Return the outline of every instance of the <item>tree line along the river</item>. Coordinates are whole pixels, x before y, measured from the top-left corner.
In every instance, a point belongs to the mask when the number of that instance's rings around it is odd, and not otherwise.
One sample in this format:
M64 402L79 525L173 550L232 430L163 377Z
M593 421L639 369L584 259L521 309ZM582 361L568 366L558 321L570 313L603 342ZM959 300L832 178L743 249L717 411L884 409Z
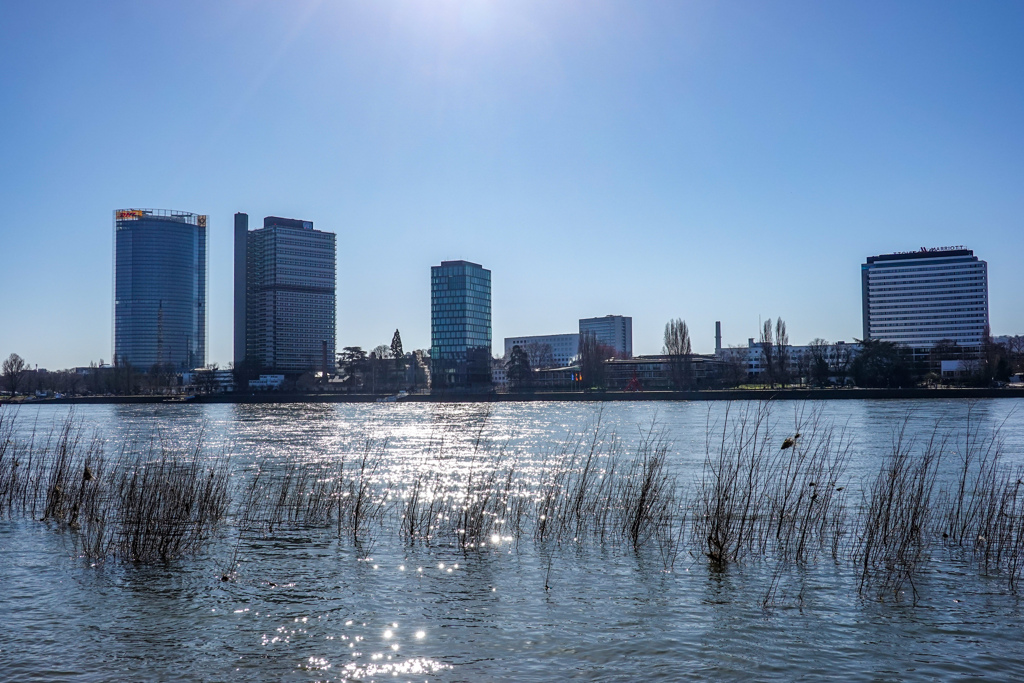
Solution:
M753 353L759 370L753 374L747 366L748 357L727 348L714 362L713 372L698 371L709 357L694 353L687 323L680 318L666 322L659 365L662 376L657 387L645 387L639 378L619 378L617 384L609 374L618 353L591 333L580 335L577 359L567 376L564 370L560 385L542 380L553 362L551 347L540 343L513 347L507 357L493 361L505 371L509 391L526 392L548 388L586 390L641 390L653 388L681 391L741 387L807 387L852 386L868 388L902 388L939 385L982 386L1007 382L1024 371L1024 336L1013 336L998 344L987 333L981 348L967 348L944 339L925 352L882 340L857 340L855 344L832 343L820 338L813 339L803 352L795 355L783 318L764 320ZM66 395L127 395L172 393L182 386L181 375L173 367L157 365L144 370L124 361L114 365L92 362L86 367L52 371L33 369L21 355L12 352L0 367L0 385L7 394L58 393ZM369 351L351 345L338 352L329 389L349 393L379 394L430 389L430 350L405 352L397 328L389 344L380 344ZM284 388L301 392L323 391L325 384L317 372L289 376ZM190 389L198 393L212 393L218 388L212 379L219 366L212 364L197 374ZM229 368L237 385L242 387L268 369L244 364ZM944 361L955 361L959 370L953 375L941 373Z

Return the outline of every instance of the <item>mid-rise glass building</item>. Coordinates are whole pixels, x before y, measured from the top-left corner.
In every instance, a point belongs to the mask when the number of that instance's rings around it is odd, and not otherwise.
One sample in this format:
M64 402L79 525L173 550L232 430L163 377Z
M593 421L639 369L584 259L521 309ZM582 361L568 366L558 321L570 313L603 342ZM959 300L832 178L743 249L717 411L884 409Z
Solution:
M336 237L334 233L314 230L312 221L267 216L261 229L248 230L248 214L240 213L235 216L235 366L245 363L255 370L297 373L322 370L325 363L328 373L334 369L336 334Z
M899 343L912 349L929 349L941 341L950 341L962 347L981 347L989 326L987 263L975 256L972 250L959 247L944 247L917 251L870 256L862 266L863 338Z
M207 216L187 212L151 209L122 209L114 212L114 324L113 355L115 364L128 363L147 372L157 365L179 369L203 367L206 361L207 315Z
M490 366L492 334L491 327L491 272L478 264L460 260L443 262L431 268L431 376L433 389L459 388L480 389L489 388L491 383Z

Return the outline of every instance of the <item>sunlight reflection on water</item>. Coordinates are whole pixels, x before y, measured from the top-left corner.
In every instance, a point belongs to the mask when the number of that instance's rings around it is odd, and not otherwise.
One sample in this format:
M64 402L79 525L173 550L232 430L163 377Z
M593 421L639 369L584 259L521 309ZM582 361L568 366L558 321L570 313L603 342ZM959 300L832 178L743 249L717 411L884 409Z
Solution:
M1023 678L1024 665L1015 654L1024 611L1000 580L948 557L921 577L921 605L861 599L846 568L824 560L781 581L777 608L765 611L760 602L772 569L759 564L710 573L700 558L684 557L672 572L656 557L602 546L541 544L497 530L465 553L448 544L415 546L385 535L366 548L308 529L290 529L245 542L234 581L219 580L231 553L217 551L165 567L94 564L72 555L72 546L48 525L0 516L0 572L7 592L0 608L5 635L0 644L0 675L15 680L403 680L547 680L572 677L608 680L795 678L894 679ZM703 459L707 420L721 416L722 404L609 404L602 409L582 404L81 406L75 415L113 445L124 440L180 445L194 442L201 429L208 454L228 453L237 469L307 462L333 467L344 457L347 467L368 448L387 454L375 478L405 497L416 475L437 476L443 490L458 490L497 467L514 462L532 496L549 474L550 461L570 433L587 432L599 421L628 441L655 416L671 438L670 464L684 485L692 482ZM896 422L908 414L916 433L925 434L935 424L954 429L963 426L964 402L838 401L823 407L829 418L852 435L851 480L873 471ZM1003 426L1008 461L1024 464L1024 422L1018 415ZM976 403L974 419L996 426L1022 401L1001 400ZM60 423L66 410L25 407L19 414L19 430ZM774 413L787 430L802 405L780 403Z

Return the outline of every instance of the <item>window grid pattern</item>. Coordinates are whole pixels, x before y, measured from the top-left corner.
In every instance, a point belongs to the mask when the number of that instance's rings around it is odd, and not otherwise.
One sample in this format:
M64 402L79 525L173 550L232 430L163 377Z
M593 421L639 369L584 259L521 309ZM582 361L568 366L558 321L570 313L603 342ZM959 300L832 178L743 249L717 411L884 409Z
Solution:
M962 346L981 346L989 324L987 274L987 263L968 251L951 256L923 257L912 253L907 259L870 260L862 266L865 338L894 342L913 348L928 349L941 340L951 340Z
M203 367L206 362L207 238L206 217L184 212L133 209L114 211L114 359L116 363L128 363L147 372L156 365L169 366L179 370Z
M491 322L491 272L479 265L463 261L447 262L431 267L431 361L432 383L436 388L453 387L469 387L490 384L490 363L492 339Z
M320 370L323 362L323 341L327 342L328 370L334 369L336 334L336 234L301 228L276 225L250 231L247 235L246 298L246 357L262 369L285 373L297 373Z

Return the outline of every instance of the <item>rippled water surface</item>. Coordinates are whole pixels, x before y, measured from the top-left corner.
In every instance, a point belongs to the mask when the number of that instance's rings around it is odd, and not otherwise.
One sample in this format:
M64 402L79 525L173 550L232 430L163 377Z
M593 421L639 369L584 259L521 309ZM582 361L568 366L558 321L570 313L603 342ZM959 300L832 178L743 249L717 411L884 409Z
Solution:
M320 530L286 526L240 543L211 543L206 552L163 566L91 561L76 552L71 533L20 515L0 516L0 680L129 680L460 681L805 679L884 680L1024 679L1024 653L1019 642L1024 608L1003 577L953 555L934 557L918 580L919 601L861 596L850 564L822 555L813 564L786 573L769 608L762 601L772 579L772 568L756 561L713 572L704 559L683 551L670 567L659 553L611 543L538 543L532 538L501 537L464 553L452 544L409 544L384 531L365 545ZM228 458L238 474L267 463L352 461L368 448L383 455L379 478L396 488L425 468L454 483L511 461L541 485L546 461L572 433L616 435L628 446L653 424L669 439L668 463L682 490L692 486L703 464L708 424L717 424L738 405L689 403L533 404L212 405L82 406L73 417L113 449L124 443L189 444L202 432L204 453ZM779 434L787 434L814 408L850 441L849 484L854 489L876 470L902 420L919 440L938 429L964 435L969 417L984 432L999 428L1007 463L1024 464L1024 401L1003 399L982 401L841 401L811 404L779 402L771 409ZM16 416L19 438L42 438L69 416L63 407L23 407ZM231 581L221 579L232 562L237 569Z

